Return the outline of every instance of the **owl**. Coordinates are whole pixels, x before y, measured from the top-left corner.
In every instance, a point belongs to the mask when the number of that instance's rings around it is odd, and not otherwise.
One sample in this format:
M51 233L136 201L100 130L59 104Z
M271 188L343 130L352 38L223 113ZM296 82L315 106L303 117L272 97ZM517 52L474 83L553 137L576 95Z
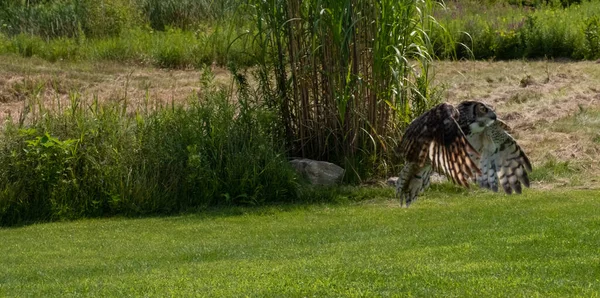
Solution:
M479 101L465 101L455 107L447 103L440 104L420 116L410 123L399 145L399 149L406 162L396 183L397 194L400 198L400 204L408 206L430 185L430 177L433 171L444 174L455 183L468 188L470 181L474 181L481 187L497 192L500 185L507 194L522 193L522 185L529 187L528 173L532 170L531 164L526 154L509 133L510 129L505 123L498 119L493 109Z

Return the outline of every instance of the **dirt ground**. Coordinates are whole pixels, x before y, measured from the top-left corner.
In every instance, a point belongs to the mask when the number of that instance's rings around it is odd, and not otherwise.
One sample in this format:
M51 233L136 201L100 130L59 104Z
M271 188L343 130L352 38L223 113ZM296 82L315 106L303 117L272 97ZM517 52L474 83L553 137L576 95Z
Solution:
M592 61L582 62L554 61L520 61L500 62L480 61L436 62L434 82L443 86L445 99L454 104L464 100L480 100L495 108L500 118L505 120L513 129L513 134L530 157L535 167L542 165L548 160L567 161L577 167L580 177L575 184L567 178L535 187L553 187L566 185L584 188L596 188L600 179L600 141L600 131L595 132L588 129L579 129L574 121L569 129L564 129L564 123L582 111L591 110L600 111L600 63ZM168 70L110 63L50 63L42 60L2 56L0 60L0 121L4 121L9 115L16 118L30 98L40 99L49 107L57 107L59 102L64 105L76 94L83 100L90 100L96 96L99 101L114 102L127 101L128 107L135 108L145 104L154 107L187 100L191 94L202 91L202 72L197 70ZM231 88L231 77L225 69L211 67L217 88ZM600 118L595 123L600 127ZM563 123L560 127L554 123Z
M32 98L43 100L45 107L57 107L59 102L64 106L74 95L83 100L91 100L95 97L100 102L119 102L127 101L127 109L136 109L144 105L153 107L186 101L191 95L202 90L203 72L196 70L171 70L120 64L111 62L93 63L84 62L80 63L51 63L35 58L28 59L17 57L0 57L0 121L4 121L9 114L14 118ZM228 88L231 84L231 77L227 70L211 67L216 88Z
M596 141L600 138L600 120L597 113L600 109L600 63L593 61L578 62L558 61L513 61L507 62L464 61L460 62L440 62L436 64L436 81L445 85L445 98L450 102L457 103L464 100L480 100L495 108L500 118L505 120L513 129L513 134L534 163L534 167L542 165L550 160L568 161L578 174L577 183L566 177L554 183L546 183L538 187L574 186L584 188L598 188L600 175L600 142ZM591 116L596 118L588 121L591 126L583 127L577 120L576 115L587 111L597 111Z

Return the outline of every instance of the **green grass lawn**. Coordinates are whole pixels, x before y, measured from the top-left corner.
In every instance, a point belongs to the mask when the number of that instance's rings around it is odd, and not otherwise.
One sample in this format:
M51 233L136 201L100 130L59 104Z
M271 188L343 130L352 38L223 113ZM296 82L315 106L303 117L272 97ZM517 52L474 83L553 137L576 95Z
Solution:
M600 191L585 190L543 191L527 190L525 195L511 197L479 191L447 194L438 188L421 198L408 209L400 208L396 201L378 198L368 202L354 203L230 209L183 216L136 219L114 218L38 224L22 227L0 229L0 296L42 297L57 296L253 296L257 297L342 296L570 296L600 296Z

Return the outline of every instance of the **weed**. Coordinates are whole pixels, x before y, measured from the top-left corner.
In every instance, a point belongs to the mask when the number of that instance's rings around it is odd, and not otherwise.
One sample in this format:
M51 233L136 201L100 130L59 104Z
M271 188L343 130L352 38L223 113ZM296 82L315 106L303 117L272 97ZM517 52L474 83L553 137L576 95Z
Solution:
M507 103L512 104L521 104L530 101L537 101L541 98L542 94L538 91L532 90L518 90L508 98Z
M579 111L571 115L565 117L553 123L552 128L557 131L566 133L581 132L594 137L600 128L600 111L593 109L586 108L581 105L579 107Z
M530 75L527 75L521 79L520 82L520 87L524 88L531 85L535 85L536 83L535 79Z
M589 18L585 22L585 26L584 30L585 38L587 49L585 56L585 58L590 59L595 59L600 57L600 19L597 15Z
M551 182L556 180L556 178L565 177L570 176L580 171L580 168L569 161L559 161L554 157L549 156L545 162L541 165L535 166L533 171L529 176L532 181L544 181Z

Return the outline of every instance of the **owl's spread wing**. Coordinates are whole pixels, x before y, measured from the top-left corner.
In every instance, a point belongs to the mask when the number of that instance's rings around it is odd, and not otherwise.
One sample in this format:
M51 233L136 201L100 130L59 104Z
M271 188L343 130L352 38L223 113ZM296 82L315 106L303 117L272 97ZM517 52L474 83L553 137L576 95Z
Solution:
M468 187L469 179L480 173L476 163L471 159L471 155L478 157L477 151L470 145L455 118L459 115L452 105L444 103L435 107L414 120L407 129L400 144L400 149L404 156L407 164L401 173L397 185L397 190L402 200L405 196L407 204L414 199L419 192L425 187L425 181L429 181L429 177L421 177L420 173L426 172L428 176L431 172L422 169L430 166L436 171L444 174L456 183Z
M481 133L467 136L470 143L481 153L480 160L476 159L479 163L482 174L478 175L476 179L480 187L487 188L497 192L500 185L507 194L511 194L513 191L520 194L522 190L522 185L529 187L529 183L528 172L532 172L532 166L527 156L511 135L506 131L508 126L501 121L497 121L489 126Z
M473 161L470 156L479 156L477 152L469 143L455 119L457 115L453 115L453 106L445 103L437 106L432 109L413 121L406 130L400 145L400 150L404 153L407 162L417 162L422 168L427 161L431 161L432 168L440 173L445 174L456 183L468 187L468 180L480 171L477 166Z

